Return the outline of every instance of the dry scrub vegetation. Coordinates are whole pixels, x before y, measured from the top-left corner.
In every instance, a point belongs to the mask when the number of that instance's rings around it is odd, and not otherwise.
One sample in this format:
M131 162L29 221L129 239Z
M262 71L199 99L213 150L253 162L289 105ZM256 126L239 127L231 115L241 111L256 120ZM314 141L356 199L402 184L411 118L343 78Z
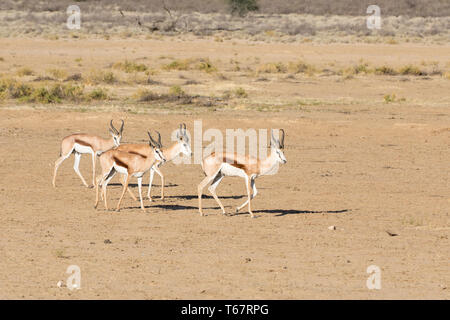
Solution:
M108 62L106 67L77 72L71 69L48 68L42 74L27 66L22 66L0 75L0 101L32 102L46 104L71 103L86 103L106 100L127 103L162 104L193 105L206 107L221 106L252 105L251 98L257 96L248 92L245 88L234 83L233 79L244 78L251 82L258 83L270 82L274 83L293 82L309 79L330 79L336 82L358 79L370 78L395 79L395 81L407 81L411 78L426 79L449 79L449 64L443 65L436 61L407 64L398 66L384 65L375 65L361 59L353 65L342 65L331 63L319 65L303 60L291 61L263 62L257 57L240 61L234 58L224 62L219 59L214 61L209 58L190 58L176 59L171 57L162 56L154 62L147 59ZM202 77L212 83L226 83L206 95L201 93L196 89L205 87L202 82L195 80ZM286 107L292 106L292 98L288 97L282 105ZM398 102L406 100L385 98L385 102ZM82 58L74 61L82 66ZM118 91L119 87L127 90Z
M6 0L0 4L0 36L5 37L30 36L43 36L49 39L70 38L74 39L92 36L107 38L116 37L124 38L139 37L157 38L165 35L178 36L182 34L191 34L198 37L215 36L217 41L237 39L272 42L276 41L287 42L305 41L324 42L360 42L379 43L418 42L429 41L437 43L448 43L450 26L450 5L444 1L413 1L409 0L393 1L377 1L382 10L383 24L381 30L370 30L366 28L367 7L370 1L359 1L351 0L330 2L325 0L313 1L277 1L259 0L259 11L249 14L245 18L230 14L225 0L218 0L205 2L197 0L183 1L161 1L133 1L125 3L117 1L81 1L77 2L81 9L83 26L81 30L69 32L65 26L67 18L66 9L73 2L66 0L56 2L48 1L31 2Z
M210 43L201 54L186 53L174 55L162 50L159 57L145 53L137 55L138 46L119 58L109 58L108 50L102 51L105 56L100 63L92 63L86 55L67 60L61 52L62 62L58 64L51 61L34 66L32 61L17 63L16 52L6 49L0 52L0 103L6 104L16 101L22 103L61 104L95 103L101 101L124 104L223 107L241 108L252 105L263 111L269 103L284 107L296 107L326 102L314 97L310 100L298 92L297 85L321 82L341 83L358 79L377 79L383 83L406 82L412 79L439 79L446 82L450 77L450 61L431 57L409 58L400 63L369 61L360 55L343 64L333 60L313 61L300 54L285 60L277 57L277 45L328 45L349 43L368 46L375 44L393 46L428 44L444 47L449 44L450 34L449 5L442 1L377 1L382 10L382 28L378 30L367 30L366 23L368 1L342 1L308 0L292 2L285 0L275 2L266 0L257 1L259 10L245 15L231 14L226 0L202 1L196 0L182 1L138 0L125 3L117 1L76 1L81 9L82 30L68 30L66 26L67 15L66 10L71 1L19 1L5 0L0 5L0 37L7 39L45 39L59 50L69 43L77 43L81 47L89 41L98 41L107 47L123 50L129 45L117 46L120 41L141 41L142 46L153 44L157 46L167 42L192 43ZM243 43L252 46L274 45L269 59L257 53L243 57L238 49ZM409 97L391 99L397 93L387 89L375 99L381 103L398 103L409 101ZM217 45L234 50L233 56L209 55L208 50ZM278 88L270 94L278 98L268 100L269 91Z

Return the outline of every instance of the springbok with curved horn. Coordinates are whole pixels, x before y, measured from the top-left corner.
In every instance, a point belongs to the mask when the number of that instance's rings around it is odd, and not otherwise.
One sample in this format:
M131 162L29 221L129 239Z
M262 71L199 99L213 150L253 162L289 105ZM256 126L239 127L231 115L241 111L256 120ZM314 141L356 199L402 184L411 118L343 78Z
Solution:
M192 154L189 137L188 137L186 129L186 124L182 123L180 127L176 134L177 140L173 145L168 148L162 148L160 149L165 157L165 161L159 161L151 167L150 172L150 176L148 192L147 196L150 201L152 201L151 194L151 190L153 178L155 171L161 178L161 200L164 200L164 176L159 169L162 164L166 162L171 161L177 157L180 153L190 157ZM116 149L130 153L143 152L140 150L148 148L148 144L122 144ZM136 201L137 199L132 192L128 188L128 191L132 198ZM162 137L158 137L160 143Z
M73 168L82 181L85 186L89 187L79 170L79 165L82 154L92 154L93 178L92 176L93 186L95 185L96 159L95 160L97 154L119 146L122 138L124 125L124 121L121 120L122 124L119 130L116 129L113 124L113 120L111 120L109 131L112 137L109 139L104 139L95 135L81 134L73 134L66 137L62 140L61 145L60 157L55 162L53 181L53 187L56 187L56 179L57 171L62 162L68 158L73 152L75 159Z
M174 159L181 153L189 157L192 155L189 137L188 137L186 129L186 123L181 124L176 136L178 140L172 146L166 149L161 149L166 159L166 162L172 161ZM150 169L150 175L148 191L147 196L150 201L152 201L151 195L151 191L154 174L156 173L160 176L161 180L161 200L164 200L164 176L158 168L165 162L159 162Z
M203 215L202 206L202 194L204 187L211 183L208 189L222 210L222 212L225 216L225 209L217 196L215 190L222 180L224 176L236 176L244 178L245 181L248 199L240 206L236 208L236 213L248 203L248 211L253 219L254 215L251 208L251 200L256 196L257 192L255 184L255 179L261 175L266 175L273 172L278 163L286 163L287 161L282 150L284 149L284 138L285 134L283 129L280 129L282 139L278 140L274 137L272 130L271 137L271 150L270 154L266 159L260 160L250 156L245 156L234 153L225 153L219 154L213 153L202 160L202 167L206 176L198 186L198 193L199 209L200 215Z
M99 190L99 186L102 185L102 196L104 200L106 210L108 210L106 194L106 189L109 182L117 172L125 176L125 181L123 185L123 190L117 206L116 210L120 212L120 206L126 190L128 189L129 180L133 176L137 177L141 209L145 211L142 198L142 176L154 165L156 161L165 161L165 158L160 149L162 147L160 134L157 131L159 138L157 143L148 131L149 139L149 147L139 149L132 152L127 152L116 149L112 149L101 154L99 158L102 170L102 174L97 177L96 186L96 199L95 208L97 208L99 200L98 192Z

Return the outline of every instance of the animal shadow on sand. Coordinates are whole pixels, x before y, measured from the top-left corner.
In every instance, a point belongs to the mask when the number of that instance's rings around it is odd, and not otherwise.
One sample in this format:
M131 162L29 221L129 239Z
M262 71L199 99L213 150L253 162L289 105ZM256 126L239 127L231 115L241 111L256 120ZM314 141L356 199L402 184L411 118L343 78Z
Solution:
M164 198L180 199L189 200L198 199L198 195L178 195L176 196L167 196ZM245 195L239 195L235 196L221 196L220 199L240 199L246 197ZM205 194L204 193L202 199L213 199L213 197Z
M146 209L157 209L155 208L166 210L171 210L175 211L184 210L198 210L198 206L175 205L177 204L154 204L152 205L144 205L145 210ZM135 210L133 209L139 210L141 206L130 206L126 207L121 208L123 209L130 210ZM207 207L209 208L204 208L207 209L221 209L218 207Z
M268 209L264 210L253 210L253 214L260 213L266 213L277 214L274 216L282 216L296 214L338 214L350 212L352 211L352 209L330 210L306 210L286 209ZM231 214L231 216L248 214L248 212L243 208L241 212L237 213Z
M109 183L108 186L118 187L122 187L124 186L120 183ZM129 183L128 187L129 186L131 188L138 188L138 184L136 183ZM166 184L164 187L165 188L176 187L179 185L175 184ZM156 187L161 187L161 186L157 184L154 184L151 186ZM148 187L148 184L142 184L142 187Z
M267 210L257 210L253 212L256 213L279 213L275 215L277 216L281 216L295 214L335 214L346 213L352 211L352 209L329 210L306 210L284 209L269 209Z

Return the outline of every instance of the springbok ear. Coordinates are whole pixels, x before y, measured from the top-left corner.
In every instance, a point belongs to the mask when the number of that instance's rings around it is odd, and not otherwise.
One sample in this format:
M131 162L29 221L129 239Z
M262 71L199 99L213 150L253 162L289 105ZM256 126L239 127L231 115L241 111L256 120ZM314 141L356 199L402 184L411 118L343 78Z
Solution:
M279 132L280 132L280 136L279 145L280 149L284 149L284 143L285 133L284 129L280 129Z
M113 137L114 135L115 137L115 132L110 128L109 127L109 131Z

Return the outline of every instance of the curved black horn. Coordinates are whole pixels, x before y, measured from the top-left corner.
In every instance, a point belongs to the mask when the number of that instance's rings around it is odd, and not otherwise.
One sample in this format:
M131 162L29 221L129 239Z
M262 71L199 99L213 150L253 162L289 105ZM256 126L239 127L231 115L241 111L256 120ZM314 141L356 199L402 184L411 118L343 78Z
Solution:
M111 118L110 125L111 129L116 133L114 134L119 134L119 133L116 128L115 128L113 124L113 120Z
M159 132L155 130L158 135L158 144L159 148L162 148L161 136Z
M150 141L150 145L151 143L152 147L156 147L157 144L156 143L152 137L149 131L147 131Z
M285 133L284 129L280 129L281 134L280 141L280 148L283 149L284 147L284 143Z
M122 134L124 126L124 120L122 118L121 122L122 122L119 132L121 133L119 134Z
M275 130L271 129L271 144L274 143L278 142L277 141L274 136L274 131Z

